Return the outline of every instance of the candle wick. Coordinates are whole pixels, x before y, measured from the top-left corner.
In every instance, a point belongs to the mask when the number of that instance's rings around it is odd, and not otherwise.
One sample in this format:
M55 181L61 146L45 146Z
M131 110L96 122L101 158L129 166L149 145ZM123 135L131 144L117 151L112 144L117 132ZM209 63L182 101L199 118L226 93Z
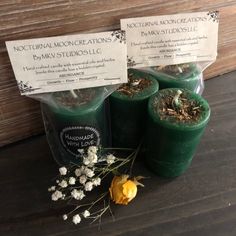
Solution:
M183 71L181 67L180 66L176 67L178 68L179 73L183 73Z
M179 101L179 98L182 93L182 91L181 90L177 90L177 92L172 101L172 106L176 108L180 108L181 104L181 101Z
M75 98L77 98L78 97L74 90L70 90L71 95Z

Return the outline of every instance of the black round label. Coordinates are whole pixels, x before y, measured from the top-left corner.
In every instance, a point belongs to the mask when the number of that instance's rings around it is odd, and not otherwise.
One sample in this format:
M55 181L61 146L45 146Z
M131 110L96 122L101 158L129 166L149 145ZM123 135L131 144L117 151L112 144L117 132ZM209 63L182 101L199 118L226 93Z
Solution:
M81 155L80 154L77 149L82 149L87 147L90 146L98 146L100 143L100 135L97 129L93 128L94 127L82 126L72 126L74 127L69 127L63 128L61 132L60 133L60 139L65 149L71 154L75 156Z

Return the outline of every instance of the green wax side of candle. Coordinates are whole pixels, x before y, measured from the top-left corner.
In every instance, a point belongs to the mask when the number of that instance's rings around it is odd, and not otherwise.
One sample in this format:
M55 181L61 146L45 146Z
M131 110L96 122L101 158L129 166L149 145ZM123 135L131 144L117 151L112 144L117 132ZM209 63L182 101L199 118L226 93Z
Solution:
M164 72L153 70L155 69L151 69L150 73L156 78L159 83L159 89L172 88L184 88L188 89L192 91L195 91L200 83L201 77L202 77L201 72L194 62L189 64L190 68L190 72L183 74L181 73L175 76L174 75L170 75Z
M125 95L120 92L116 91L109 97L110 103L111 119L112 141L112 147L121 147L136 148L139 144L144 134L145 130L146 121L147 115L147 104L149 97L158 91L159 86L157 81L150 75L144 72L133 69L128 71L133 73L134 78L145 78L152 81L151 85L143 90L132 96Z
M82 149L90 146L94 146L98 145L107 146L109 141L108 123L106 117L105 104L100 96L97 95L92 101L78 107L74 108L67 109L64 107L58 107L58 108L46 105L47 104L41 104L42 112L44 120L48 141L54 157L58 163L62 165L70 163L81 163L81 155L78 151L78 149Z
M188 167L190 165L196 149L199 142L210 117L210 109L208 103L201 96L196 94L193 92L182 89L179 90L187 92L188 99L194 100L198 101L201 106L202 111L199 120L194 123L175 122L171 120L160 118L160 115L153 108L154 101L159 101L163 95L171 91L176 91L179 89L165 89L160 91L149 100L148 109L148 122L146 136L146 149L146 157L145 159L148 166L158 175L166 177L173 177L181 175Z

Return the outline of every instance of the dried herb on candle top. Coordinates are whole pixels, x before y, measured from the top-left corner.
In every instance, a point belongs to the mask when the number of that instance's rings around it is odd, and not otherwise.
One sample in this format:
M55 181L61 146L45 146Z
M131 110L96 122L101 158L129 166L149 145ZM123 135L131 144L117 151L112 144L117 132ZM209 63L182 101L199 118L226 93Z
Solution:
M131 97L147 88L148 87L152 84L152 81L148 79L144 78L139 78L135 77L133 73L129 73L128 76L128 83L121 85L121 86L117 91L123 94Z
M79 90L79 89L73 91L76 96L76 97L69 91L58 92L54 94L55 99L58 104L66 107L73 108L83 105L84 105L91 101L95 96L95 90L93 89L83 89Z
M188 99L186 92L180 93L176 101L176 90L175 93L171 93L162 95L161 99L155 99L153 104L154 108L159 115L161 119L162 120L166 119L175 121L183 123L193 123L197 122L200 118L201 117L201 113L203 112L201 104L197 101L190 99Z
M165 73L170 75L177 76L181 75L182 74L186 74L191 72L191 69L190 64L185 63L183 64L171 65L163 66L159 66L153 67L154 70Z

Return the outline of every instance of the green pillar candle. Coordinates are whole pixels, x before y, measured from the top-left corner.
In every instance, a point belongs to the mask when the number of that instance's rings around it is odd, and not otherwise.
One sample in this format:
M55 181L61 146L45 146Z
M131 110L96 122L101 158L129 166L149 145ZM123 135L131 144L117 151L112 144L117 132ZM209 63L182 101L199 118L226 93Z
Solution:
M42 103L41 105L47 137L51 149L54 157L58 163L62 165L72 163L81 163L81 153L77 150L92 146L99 146L97 145L107 146L109 139L109 135L105 113L105 104L101 95L101 89L98 88L94 89L84 89L79 92L77 91L68 92L60 92L52 94L52 101L50 101L56 105L50 106Z
M171 88L185 88L195 92L197 92L202 89L198 87L200 87L202 82L202 74L200 70L195 63L189 63L187 64L172 65L161 67L152 67L150 71L151 74L158 80L160 89Z
M123 147L134 148L138 146L144 134L145 127L146 123L147 111L147 103L150 96L157 92L159 87L158 83L154 77L146 73L134 69L130 69L128 72L129 82L121 87L110 96L111 125L112 135L112 147Z
M210 109L208 103L200 95L185 89L178 89L174 88L172 89L167 89L161 90L150 99L148 105L148 120L147 131L145 140L146 144L146 157L145 159L148 166L158 175L166 177L173 177L181 175L188 167L191 163L194 153L210 117Z

